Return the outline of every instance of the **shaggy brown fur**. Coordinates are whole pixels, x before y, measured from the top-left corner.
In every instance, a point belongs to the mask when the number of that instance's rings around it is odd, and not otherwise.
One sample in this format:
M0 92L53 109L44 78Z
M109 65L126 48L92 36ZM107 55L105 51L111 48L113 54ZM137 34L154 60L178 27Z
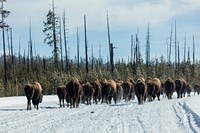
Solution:
M91 106L91 101L93 97L94 93L94 89L92 85L88 82L87 83L82 85L83 89L83 96L87 103L85 104L89 105L90 104Z
M71 109L72 107L74 108L79 106L77 105L79 105L82 94L82 87L77 78L75 77L73 77L69 83L68 81L68 84L66 86L66 95L67 93L66 97L66 101L70 104Z
M123 97L125 100L126 101L130 101L132 98L134 101L135 97L135 85L133 81L134 80L128 80L126 81L122 84L124 93L123 92Z
M91 83L94 89L93 102L97 104L98 102L99 101L100 101L102 94L102 86L97 78L95 81Z
M192 86L189 84L187 84L186 88L187 96L191 97L190 96L191 91L192 93Z
M153 101L157 95L157 97L160 102L160 96L162 89L160 80L157 78L152 78L154 79L149 79L149 81L147 83L147 95L149 99L149 101Z
M135 89L135 93L138 100L138 104L140 104L140 105L144 103L146 99L147 88L145 82L144 78L139 78L136 83Z
M43 92L41 86L38 82L34 82L32 83L26 84L24 88L24 91L27 98L27 110L31 110L31 99L34 106L35 107L38 109L39 102L40 104L42 101L43 96Z
M176 85L175 89L177 93L177 98L182 98L183 94L185 97L186 89L186 82L183 78L179 77L179 78L175 80L175 87Z
M124 92L123 89L122 84L124 84L120 81L121 82L116 83L117 87L117 101L119 102L123 97Z
M175 82L169 77L167 77L165 82L164 83L164 91L167 96L168 99L172 99L172 96L175 90Z
M102 86L102 100L101 104L102 103L105 101L108 105L108 101L110 105L111 103L112 97L116 105L117 97L117 86L115 82L116 81L110 80L106 80L105 78L105 80L101 82Z
M200 83L198 83L194 85L194 96L197 91L198 96L200 93Z
M57 93L59 100L60 107L65 107L64 102L64 100L66 96L66 86L58 86L57 89Z

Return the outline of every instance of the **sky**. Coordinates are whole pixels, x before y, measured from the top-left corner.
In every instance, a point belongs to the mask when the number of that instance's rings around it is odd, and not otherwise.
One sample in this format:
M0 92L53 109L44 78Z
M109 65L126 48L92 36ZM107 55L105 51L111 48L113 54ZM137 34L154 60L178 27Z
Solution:
M83 0L59 0L55 0L55 13L62 18L62 15L65 10L66 16L66 21L68 32L68 46L70 53L70 58L74 58L76 54L76 36L77 28L79 29L80 43L80 56L85 57L84 46L84 36L83 21L84 15L86 15L87 25L87 32L88 50L90 56L93 47L94 56L98 58L99 56L99 45L101 45L101 56L106 60L108 56L108 43L106 19L106 12L108 12L110 28L111 40L115 47L114 52L114 57L115 61L122 58L126 60L130 59L131 39L131 35L135 36L137 32L140 43L140 48L143 59L145 59L145 54L146 36L148 24L149 22L150 30L151 54L151 59L160 58L162 55L167 60L167 43L169 43L169 39L171 27L173 27L173 41L174 39L174 29L175 21L176 19L177 35L177 43L179 40L181 60L183 57L184 38L186 37L187 43L187 51L190 46L190 53L192 53L192 39L194 34L196 48L195 46L196 59L200 59L199 51L200 47L200 1L198 0ZM32 32L32 39L36 49L36 53L41 56L48 57L52 56L52 52L53 48L44 43L45 36L41 29L44 29L43 22L46 21L46 16L49 10L51 10L52 4L52 0L21 0L16 2L15 0L7 0L3 7L12 13L5 20L13 30L13 42L16 55L18 52L20 42L21 46L21 51L25 51L27 52L29 36L29 28L30 20L31 18ZM2 43L2 34L0 34L1 39L0 40ZM3 47L0 47L0 51L3 51ZM171 57L174 58L174 53Z

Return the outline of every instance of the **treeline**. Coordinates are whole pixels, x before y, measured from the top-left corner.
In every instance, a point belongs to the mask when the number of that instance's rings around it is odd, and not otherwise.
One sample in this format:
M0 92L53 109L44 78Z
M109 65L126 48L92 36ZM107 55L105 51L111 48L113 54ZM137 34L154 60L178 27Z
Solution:
M19 57L15 56L13 62L11 57L7 56L7 72L6 74L7 78L7 82L5 85L4 72L4 64L1 56L0 67L0 96L7 96L24 95L23 88L24 85L29 82L37 81L41 83L42 87L46 94L50 95L55 93L55 88L59 85L66 84L70 80L73 75L83 82L89 81L93 81L95 78L102 79L102 78L118 80L125 80L129 78L133 78L135 80L141 76L145 78L152 77L158 77L163 83L165 80L165 78L169 76L175 79L180 76L184 78L188 82L193 85L195 83L199 82L200 76L200 66L199 62L194 63L196 64L191 64L190 61L185 62L181 62L180 64L171 63L167 63L165 59L162 57L151 60L150 64L147 66L144 62L142 58L137 61L132 63L130 62L126 63L125 61L121 60L115 62L114 72L112 73L109 61L104 61L101 59L93 57L94 58L90 58L88 63L89 69L88 73L86 72L85 65L85 59L81 57L79 64L79 68L78 65L77 60L69 60L69 71L67 72L63 68L67 67L59 59L58 64L58 69L55 69L54 60L51 58L47 58L38 56L34 57L32 63L28 57L24 55L20 55Z

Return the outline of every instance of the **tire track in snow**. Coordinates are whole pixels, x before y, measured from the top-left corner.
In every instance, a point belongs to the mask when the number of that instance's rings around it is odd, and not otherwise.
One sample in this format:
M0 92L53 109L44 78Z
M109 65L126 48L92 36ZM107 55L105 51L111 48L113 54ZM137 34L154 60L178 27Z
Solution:
M189 126L192 131L192 132L197 133L200 131L200 117L194 112L193 111L193 110L189 108L185 102L184 100L183 102L179 102L179 104L185 112Z
M198 133L198 131L200 131L199 129L195 128L196 127L200 128L198 127L200 127L199 121L200 123L200 119L199 116L194 113L192 113L192 110L188 108L186 104L185 105L185 100L184 102L183 99L180 100L174 104L173 103L173 108L179 121L179 126L184 129L185 127L186 131L191 132ZM193 120L194 117L194 122Z

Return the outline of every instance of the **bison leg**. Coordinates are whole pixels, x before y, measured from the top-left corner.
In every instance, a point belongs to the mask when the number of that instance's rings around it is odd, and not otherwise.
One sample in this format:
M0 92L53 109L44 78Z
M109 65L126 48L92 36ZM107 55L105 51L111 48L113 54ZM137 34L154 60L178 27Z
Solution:
M140 100L139 96L137 96L138 104L140 104Z
M109 96L108 98L109 104L111 104L112 96Z
M31 110L31 101L29 99L27 102L27 110Z
M60 107L62 107L61 103L61 99L59 98Z
M64 102L64 98L62 99L63 107L65 107Z
M143 98L144 97L140 96L140 104L139 102L140 105L143 104Z
M159 102L160 100L160 93L161 92L157 93L157 96Z
M80 97L79 97L75 99L75 105L77 109L79 106Z

